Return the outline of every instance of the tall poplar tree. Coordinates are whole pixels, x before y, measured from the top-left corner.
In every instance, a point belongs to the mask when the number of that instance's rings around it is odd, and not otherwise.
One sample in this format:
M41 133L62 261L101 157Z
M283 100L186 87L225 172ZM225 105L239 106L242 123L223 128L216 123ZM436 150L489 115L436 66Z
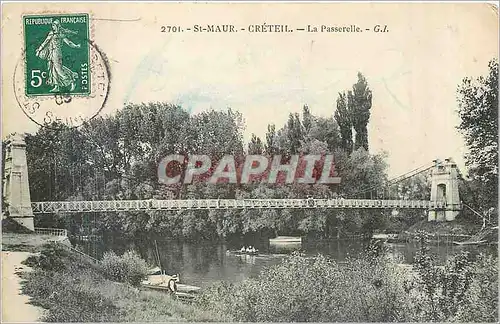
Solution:
M312 126L312 116L309 107L306 105L304 105L303 108L303 125L306 133L308 133L310 130Z
M304 138L304 133L302 124L298 113L290 114L287 125L288 126L288 130L287 134L288 140L290 146L290 150L289 154L294 154L298 153L299 149L301 146L301 142Z
M355 137L354 148L355 150L362 147L368 152L368 136L367 127L370 116L370 111L372 104L372 93L368 86L366 79L361 73L358 73L358 79L357 83L353 85L352 90L348 94L348 108L354 130L355 130Z
M276 129L274 124L269 124L267 127L266 138L266 142L264 146L266 154L271 155L275 154L278 152L278 148L276 134Z
M348 108L347 99L345 93L339 93L337 100L337 108L334 115L335 120L336 120L340 130L341 144L342 149L346 151L349 155L353 150L352 131L352 124Z

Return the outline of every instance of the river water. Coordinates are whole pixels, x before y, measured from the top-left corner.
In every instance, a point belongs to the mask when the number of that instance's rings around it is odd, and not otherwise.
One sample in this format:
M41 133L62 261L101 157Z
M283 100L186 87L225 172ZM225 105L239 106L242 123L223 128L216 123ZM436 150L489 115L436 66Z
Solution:
M308 256L315 256L319 253L338 261L343 261L349 256L354 257L367 248L369 242L359 239L352 239L348 240L308 241L283 245L273 245L267 240L255 241L254 246L259 250L259 254L254 256L246 255L240 255L230 252L241 248L242 244L237 242L225 244L206 242L183 242L164 240L156 240L160 257L161 266L169 274L179 274L182 283L204 287L218 281L237 282L257 276L263 268L279 263L285 257L294 251L299 251ZM106 245L93 242L79 242L80 247L90 254L100 256L106 250L114 250L118 255L129 249L134 249L152 265L157 265L155 254L156 248L153 240L145 240L133 242L119 242L115 240L111 245L108 241ZM489 253L496 253L496 247L458 246L446 241L434 243L430 247L432 253L436 256L440 263L444 263L447 259L457 252L465 250L475 254L482 252ZM398 263L411 264L418 249L416 242L406 243L385 243L391 257Z

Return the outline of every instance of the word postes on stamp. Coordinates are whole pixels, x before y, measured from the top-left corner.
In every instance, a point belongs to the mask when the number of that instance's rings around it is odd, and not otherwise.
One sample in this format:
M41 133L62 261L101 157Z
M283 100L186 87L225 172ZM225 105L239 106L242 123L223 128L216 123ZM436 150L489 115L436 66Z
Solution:
M24 34L24 50L15 70L14 81L14 89L18 103L26 115L33 121L42 126L51 126L55 121L70 126L79 126L85 121L97 115L105 104L109 89L109 71L106 60L90 38L89 14L67 14L49 14L27 15L22 18Z

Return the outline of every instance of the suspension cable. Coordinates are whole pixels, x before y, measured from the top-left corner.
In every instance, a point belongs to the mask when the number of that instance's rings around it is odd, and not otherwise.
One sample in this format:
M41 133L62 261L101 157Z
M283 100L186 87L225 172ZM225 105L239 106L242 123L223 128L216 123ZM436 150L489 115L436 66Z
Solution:
M427 168L415 174L411 175L412 176L425 171L429 169L429 168L433 166L429 163L426 164L421 166L417 168L407 172L403 174L386 181L385 185L389 184L389 186L393 182L395 183L400 181L399 179L413 173L414 172L425 167L427 167ZM354 193L354 194L367 192L368 191L372 189L380 187L381 186L373 186L371 187L366 187ZM400 180L405 180L403 179L402 179Z
M427 171L433 167L431 166L429 167L427 167L427 168L413 174L407 176L403 178L394 179L390 181L389 185L393 185L410 178L414 176L419 175L419 174Z
M426 171L434 166L433 162L432 164L427 164L415 169L408 172L392 179L388 181L389 183L393 182L396 183L408 178L409 177L419 174Z
M388 187L398 183L412 177L424 172L428 170L434 166L434 163L428 163L426 164L421 166L417 168L396 177L389 180L381 186L384 187ZM352 194L355 195L361 194L372 191L381 187L380 185L374 185L374 186L363 189L360 190Z
M489 223L489 225L492 225L492 223L486 220L486 216L481 214L473 209L473 208L466 204L462 202L462 205L466 207L470 210L476 215L482 218L483 221L484 219L484 221Z

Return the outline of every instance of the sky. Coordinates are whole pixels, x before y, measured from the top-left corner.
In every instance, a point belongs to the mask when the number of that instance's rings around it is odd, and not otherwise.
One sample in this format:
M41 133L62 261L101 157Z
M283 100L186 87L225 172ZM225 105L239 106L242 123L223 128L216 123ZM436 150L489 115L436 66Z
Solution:
M2 136L15 132L34 132L39 127L26 117L16 101L12 78L16 63L20 60L23 46L22 14L45 12L91 12L91 37L109 59L111 76L109 97L100 114L112 114L129 102L163 101L179 104L193 113L212 108L217 110L229 108L242 112L246 122L245 141L254 133L264 139L268 123L284 126L289 113L301 112L306 103L315 115L328 117L334 114L338 92L349 90L356 81L358 71L364 74L373 93L373 99L368 130L370 152L388 152L389 175L396 176L428 163L434 159L452 157L463 171L464 143L456 128L458 124L456 90L462 79L486 74L488 61L498 56L498 10L490 5L457 3L429 4L374 4L370 3L300 4L133 4L125 3L103 4L11 4L3 4L2 22ZM161 33L161 25L179 26L184 29L197 24L232 24L238 27L263 24L287 24L293 28L305 28L309 25L342 26L356 25L371 30L360 33L246 33ZM372 31L376 24L387 25L388 33L376 33Z

